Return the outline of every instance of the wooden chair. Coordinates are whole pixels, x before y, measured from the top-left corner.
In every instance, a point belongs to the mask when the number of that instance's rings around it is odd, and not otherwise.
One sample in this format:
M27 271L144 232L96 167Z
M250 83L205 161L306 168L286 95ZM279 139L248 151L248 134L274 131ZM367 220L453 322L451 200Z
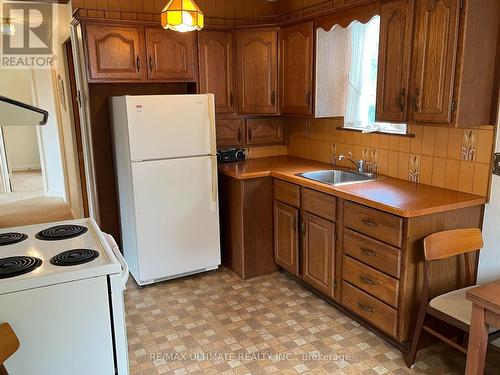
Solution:
M465 299L466 291L475 287L475 263L473 253L480 250L483 246L483 239L480 229L465 229L453 230L432 234L424 239L424 276L421 302L416 321L414 334L410 345L410 349L405 358L406 365L410 367L414 364L422 331L422 329L466 354L468 349L441 334L435 329L425 324L428 316L447 323L456 328L462 333L462 337L468 336L471 322L472 303ZM449 292L430 299L431 281L431 263L458 256L463 256L465 269L465 285L471 286ZM491 331L490 332L491 339L494 336Z
M8 375L7 371L3 364L3 363L19 349L20 343L17 337L11 327L8 323L4 323L0 325L0 375Z

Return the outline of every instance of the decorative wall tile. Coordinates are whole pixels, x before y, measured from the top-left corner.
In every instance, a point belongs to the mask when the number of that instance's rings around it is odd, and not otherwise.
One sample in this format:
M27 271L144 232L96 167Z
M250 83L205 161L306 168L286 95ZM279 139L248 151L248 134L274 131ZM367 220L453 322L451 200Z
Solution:
M469 130L464 130L463 141L461 151L461 160L466 161L475 161L476 149L477 131Z
M417 183L420 181L420 156L418 155L412 155L410 156L409 177L409 181Z

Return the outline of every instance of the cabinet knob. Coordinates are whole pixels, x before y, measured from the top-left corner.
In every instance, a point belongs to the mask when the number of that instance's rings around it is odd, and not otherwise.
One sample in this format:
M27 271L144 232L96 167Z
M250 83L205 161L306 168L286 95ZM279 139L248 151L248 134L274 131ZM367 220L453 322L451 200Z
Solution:
M238 142L239 143L241 143L242 133L241 128L238 128L237 134Z
M307 106L310 106L311 102L311 93L309 89L306 94L306 97L305 98Z
M420 99L421 101L420 94L421 96L420 88L417 88L416 91L415 102L414 106L415 110L415 112L419 112L420 110Z
M359 308L365 311L370 313L374 313L375 312L374 308L371 307L366 305L361 302L358 301L357 304Z
M292 227L293 231L296 231L296 218L293 218L292 223Z
M136 56L136 68L139 73L140 69L140 67L141 63L140 65L140 60L139 56Z
M231 90L229 98L231 108L232 106L233 108L234 102L234 94Z
M304 221L301 223L301 231L304 235L306 232L306 225Z
M149 56L149 66L151 73L153 70L153 61L152 56Z
M275 106L276 100L276 95L274 90L273 89L271 96L271 102L273 107Z
M248 138L249 142L251 142L253 137L253 132L252 128L249 128L248 131Z

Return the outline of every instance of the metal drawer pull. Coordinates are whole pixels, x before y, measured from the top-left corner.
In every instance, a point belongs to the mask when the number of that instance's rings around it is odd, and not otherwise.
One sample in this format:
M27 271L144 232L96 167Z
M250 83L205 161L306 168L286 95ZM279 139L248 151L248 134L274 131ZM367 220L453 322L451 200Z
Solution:
M362 222L366 225L373 227L379 226L378 225L378 224L369 219L362 219Z
M375 309L371 307L365 305L361 302L358 301L357 304L359 308L367 312L371 313L375 313Z
M378 283L372 279L372 278L367 275L360 275L359 277L361 281L362 281L367 284L374 285L378 285Z
M365 255L372 257L378 257L377 253L372 250L368 248L362 247L361 250Z

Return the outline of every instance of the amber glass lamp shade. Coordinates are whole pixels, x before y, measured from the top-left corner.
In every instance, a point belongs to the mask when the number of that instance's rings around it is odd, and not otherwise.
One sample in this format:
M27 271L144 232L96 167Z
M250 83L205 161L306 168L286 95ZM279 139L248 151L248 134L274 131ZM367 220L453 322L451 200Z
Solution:
M201 30L204 26L204 18L203 14L193 0L170 0L161 13L161 23L163 28L181 32L185 32L197 30Z

